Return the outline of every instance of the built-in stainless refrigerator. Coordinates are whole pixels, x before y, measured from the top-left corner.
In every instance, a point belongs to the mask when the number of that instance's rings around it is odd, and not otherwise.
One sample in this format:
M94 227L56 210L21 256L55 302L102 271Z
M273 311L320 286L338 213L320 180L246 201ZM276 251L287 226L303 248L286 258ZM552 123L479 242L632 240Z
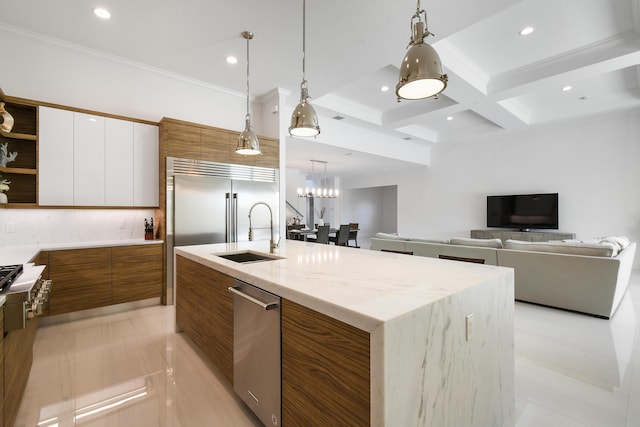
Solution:
M277 169L219 163L167 157L167 293L168 303L173 303L173 251L175 246L247 241L249 228L249 210L256 202L266 202L273 212L274 239L278 240L279 194ZM255 240L270 240L270 212L266 206L258 205L252 212L251 222Z

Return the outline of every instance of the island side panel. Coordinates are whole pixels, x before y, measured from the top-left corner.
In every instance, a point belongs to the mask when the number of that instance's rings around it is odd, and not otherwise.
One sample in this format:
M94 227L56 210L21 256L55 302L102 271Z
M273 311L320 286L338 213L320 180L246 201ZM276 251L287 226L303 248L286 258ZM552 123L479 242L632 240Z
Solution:
M514 413L514 304L513 271L508 271L503 275L385 323L383 333L372 332L372 347L375 354L384 354L384 363L373 363L372 387L380 392L385 405L372 405L374 425L397 426L403 425L484 427L489 426L512 426ZM466 338L466 317L473 313L471 338ZM378 387L379 381L384 381L384 386Z
M228 287L233 285L233 278L229 276L181 256L176 256L176 323L179 329L183 330L204 353L207 357L223 374L233 385L233 295L227 291Z
M335 425L370 426L370 338L368 333L288 300L282 298L282 426L323 426Z

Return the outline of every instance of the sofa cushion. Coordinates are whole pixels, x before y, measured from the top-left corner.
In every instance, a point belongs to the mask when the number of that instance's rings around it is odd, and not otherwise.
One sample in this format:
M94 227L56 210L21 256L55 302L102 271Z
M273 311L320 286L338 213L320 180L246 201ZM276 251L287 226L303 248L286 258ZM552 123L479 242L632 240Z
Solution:
M453 238L448 242L452 245L473 246L501 249L503 246L501 239L487 239L465 238Z
M397 235L399 234L393 233L387 233L377 232L374 237L376 238L392 240L408 240L408 238Z
M519 241L510 239L505 242L504 248L513 250L556 253L578 255L608 257L613 257L617 255L618 251L616 245L609 242L593 243L587 243L579 241L560 241L538 242Z
M609 237L604 237L600 238L601 243L602 242L608 242L613 243L619 246L619 249L622 250L628 247L630 243L630 241L627 237L623 236L607 236Z
M408 240L413 242L422 243L432 243L445 244L449 244L449 239L438 239L418 238L409 238Z

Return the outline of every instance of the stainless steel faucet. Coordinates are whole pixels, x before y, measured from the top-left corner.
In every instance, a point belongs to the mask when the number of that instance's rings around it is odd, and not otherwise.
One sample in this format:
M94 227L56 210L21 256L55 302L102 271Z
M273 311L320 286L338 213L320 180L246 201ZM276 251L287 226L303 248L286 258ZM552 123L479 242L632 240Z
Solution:
M279 245L279 240L277 244L274 240L273 215L271 207L267 203L263 202L257 202L250 208L248 216L249 218L249 228L248 237L249 241L253 241L253 230L251 222L251 214L253 209L258 205L262 205L266 206L269 210L270 218L270 253L274 253L274 251Z

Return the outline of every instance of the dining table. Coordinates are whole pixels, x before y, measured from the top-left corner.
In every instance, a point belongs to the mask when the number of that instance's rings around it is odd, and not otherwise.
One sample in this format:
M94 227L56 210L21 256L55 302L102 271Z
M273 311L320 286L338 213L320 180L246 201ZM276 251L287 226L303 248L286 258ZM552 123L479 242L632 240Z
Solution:
M301 229L299 230L290 230L289 233L293 236L295 236L296 240L302 240L307 241L307 237L310 236L314 236L319 231L316 229ZM335 228L330 228L329 231L329 235L335 235L335 233L339 230Z

